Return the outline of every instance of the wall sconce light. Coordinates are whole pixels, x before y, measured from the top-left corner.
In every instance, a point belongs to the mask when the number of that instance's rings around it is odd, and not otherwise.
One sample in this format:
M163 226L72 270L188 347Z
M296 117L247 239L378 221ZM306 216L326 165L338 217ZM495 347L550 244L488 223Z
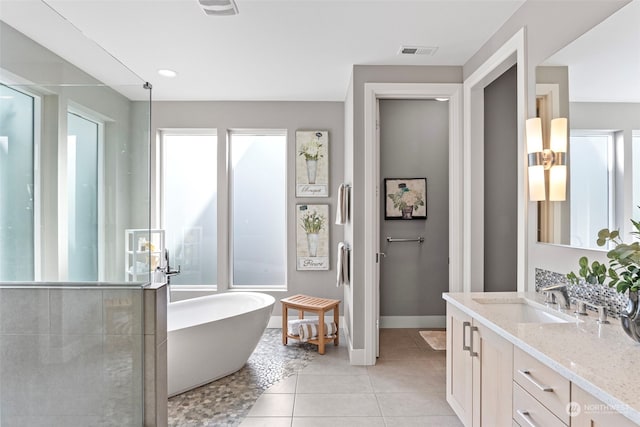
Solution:
M526 136L528 157L529 197L531 201L537 201L546 200L545 171L549 170L549 201L564 201L566 197L566 172L567 128L567 118L552 119L551 123L549 149L543 149L541 118L533 118L526 121Z

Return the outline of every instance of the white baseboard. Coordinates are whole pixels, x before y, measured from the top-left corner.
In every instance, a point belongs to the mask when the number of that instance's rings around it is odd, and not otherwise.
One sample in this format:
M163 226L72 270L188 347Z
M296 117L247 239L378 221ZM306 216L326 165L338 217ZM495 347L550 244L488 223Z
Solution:
M432 316L380 316L380 328L446 328L446 315L437 316L439 315Z
M271 317L268 323L267 328L282 328L282 316L271 316ZM339 325L344 325L344 317L340 315L339 320ZM329 316L325 316L325 321L333 321L333 316L331 315ZM316 319L319 317L311 315L313 316L305 316L305 319ZM297 315L295 316L288 316L288 320L293 320L298 319ZM340 327L340 329L345 330L344 328Z
M345 336L346 342L348 346L349 358L351 365L365 365L365 354L364 349L353 349L353 343L352 338L349 334L349 330L346 328L343 329Z

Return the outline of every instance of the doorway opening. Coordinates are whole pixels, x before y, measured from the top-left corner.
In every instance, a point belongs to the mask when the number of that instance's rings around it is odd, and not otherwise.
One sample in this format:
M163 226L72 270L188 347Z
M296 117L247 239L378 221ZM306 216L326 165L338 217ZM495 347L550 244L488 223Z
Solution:
M381 237L380 228L382 199L386 197L382 184L380 166L379 110L380 100L391 99L410 100L448 98L448 136L447 140L448 186L448 228L447 232L448 250L448 291L462 291L462 169L463 165L462 150L462 93L460 84L404 84L366 83L365 88L365 186L364 190L366 214L364 219L365 239L363 247L365 262L365 326L364 365L374 365L379 352L380 306L380 264L384 253L381 248Z

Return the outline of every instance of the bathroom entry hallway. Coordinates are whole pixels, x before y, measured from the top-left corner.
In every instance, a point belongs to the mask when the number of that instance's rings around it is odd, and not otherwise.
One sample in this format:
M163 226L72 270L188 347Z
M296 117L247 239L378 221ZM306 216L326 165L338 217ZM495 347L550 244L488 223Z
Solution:
M303 427L412 426L448 427L462 425L446 402L445 393L445 362L446 352L431 349L418 332L422 329L380 329L380 355L375 366L353 366L349 364L348 350L344 343L349 341L341 338L339 347L328 346L325 356L316 355L307 365L268 389L260 396L240 426L245 427L263 426L270 427Z

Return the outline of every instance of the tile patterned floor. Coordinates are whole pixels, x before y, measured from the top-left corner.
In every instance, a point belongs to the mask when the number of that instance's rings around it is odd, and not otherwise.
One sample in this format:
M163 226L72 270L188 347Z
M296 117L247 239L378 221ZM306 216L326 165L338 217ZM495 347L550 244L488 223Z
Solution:
M263 380L263 373L250 367L251 374L239 372L236 378L230 379L236 374L170 400L170 426L180 426L303 427L332 427L385 426L389 427L422 426L445 427L462 425L447 404L445 398L445 351L433 351L420 336L417 329L385 329L380 332L381 355L376 365L368 367L350 365L344 338L339 347L327 346L326 354L321 356L308 349L316 346L281 345L279 329L267 330L259 349L271 359L280 359L280 351L289 356L299 353L301 360L274 361L275 366L287 366L279 372L282 379L266 387L270 380ZM267 373L268 379L278 376Z
M169 419L167 424L171 427L233 427L240 424L261 394L268 388L305 367L316 356L315 347L309 344L282 346L280 329L267 329L263 335L260 342L244 367L235 373L221 379L169 399L168 406Z

